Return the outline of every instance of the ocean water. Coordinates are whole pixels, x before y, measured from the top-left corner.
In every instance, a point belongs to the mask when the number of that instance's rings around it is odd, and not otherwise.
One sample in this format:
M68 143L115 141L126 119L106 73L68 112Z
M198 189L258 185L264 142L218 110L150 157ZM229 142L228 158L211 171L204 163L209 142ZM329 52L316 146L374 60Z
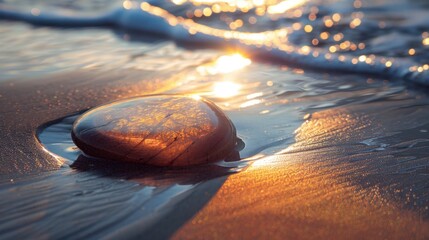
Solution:
M297 1L232 1L227 4L223 1L178 1L151 1L147 2L127 1L107 4L96 1L90 4L84 4L79 1L29 3L24 1L11 4L7 2L2 4L1 13L2 18L20 20L39 25L67 27L107 26L165 36L176 41L196 45L226 45L245 50L253 55L260 55L270 59L275 59L292 64L325 70L365 73L391 78L399 78L413 82L427 85L427 74L429 67L426 62L428 41L427 22L427 5L422 1L391 1L387 3L359 1L334 1L324 2L303 0Z
M346 178L363 187L379 185L386 194L397 200L406 208L421 212L423 218L428 216L427 148L429 124L425 108L428 103L427 88L429 81L429 3L423 0L365 1L361 0L237 1L174 0L170 1L17 1L0 1L0 81L19 81L23 79L39 79L60 73L82 71L128 71L155 72L154 79L174 80L175 84L162 94L198 94L215 102L235 124L239 138L243 140L245 146L240 152L241 160L233 163L221 163L189 169L167 169L151 168L138 172L131 166L113 165L117 170L96 161L88 165L70 138L71 125L79 113L51 121L35 130L40 146L65 162L61 169L50 173L2 182L0 186L0 207L0 214L5 217L0 220L0 237L13 238L29 235L48 236L57 238L116 237L123 232L129 236L141 232L160 238L170 235L206 203L228 175L245 171L246 166L266 157L344 144L358 147L352 155L360 157L352 161L364 165L365 177L357 172ZM316 125L306 130L315 114L346 111L345 117L334 115L325 130ZM399 162L377 162L382 154L397 156ZM350 129L349 118L362 123L362 128ZM162 234L156 227L163 223L166 229ZM403 176L408 172L418 174L413 178ZM306 131L313 134L311 139L304 138ZM187 209L187 214L177 211L180 207ZM61 216L64 222L60 226L56 220ZM37 227L26 227L37 220Z

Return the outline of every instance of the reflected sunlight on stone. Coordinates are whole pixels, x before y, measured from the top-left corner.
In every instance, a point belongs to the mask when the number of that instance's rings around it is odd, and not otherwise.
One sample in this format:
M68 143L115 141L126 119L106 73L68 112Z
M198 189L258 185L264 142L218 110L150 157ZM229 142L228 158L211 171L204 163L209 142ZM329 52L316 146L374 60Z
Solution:
M186 166L218 161L226 158L235 150L236 138L235 128L231 122L214 103L197 96L152 96L131 99L113 103L93 109L84 114L75 122L72 133L73 141L84 153L94 157L115 160L141 163L159 166Z

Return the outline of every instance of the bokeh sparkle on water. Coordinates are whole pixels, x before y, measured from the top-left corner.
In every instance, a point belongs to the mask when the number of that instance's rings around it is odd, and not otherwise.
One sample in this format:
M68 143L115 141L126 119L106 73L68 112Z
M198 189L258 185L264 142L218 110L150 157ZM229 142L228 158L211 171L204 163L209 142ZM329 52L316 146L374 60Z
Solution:
M239 42L245 50L259 54L260 50L270 58L286 59L289 63L333 71L347 71L384 75L394 78L408 78L415 82L428 84L427 73L429 69L428 56L429 41L428 6L424 1L399 0L384 2L377 2L357 0L340 0L324 3L317 1L207 1L130 1L105 3L103 7L93 7L101 3L85 4L79 1L71 1L64 4L47 1L30 2L24 1L3 1L5 9L10 5L35 17L37 23L37 18L47 13L47 20L52 16L48 13L54 11L59 17L71 15L75 20L92 13L101 22L109 23L121 28L157 32L181 41L187 38L180 31L181 27L188 32L189 36L198 35L198 44L212 41L211 37L226 40L232 47ZM105 64L120 59L124 63L116 67L128 65L120 56L128 57L132 54L126 50L113 55L104 54L103 60L91 58L91 54L85 53L86 58L93 63L73 63L82 57L65 56L64 62L80 67ZM9 55L20 50L14 49L13 38L17 33L15 29L7 28L2 30L7 37L2 45L9 47L1 50ZM4 78L12 77L18 71L23 72L28 71L21 67L4 59L6 74ZM135 15L143 15L144 12L162 19L152 23L141 21ZM106 51L99 48L104 45L90 47L95 55ZM54 21L62 21L53 16L52 24L62 25ZM28 55L24 55L19 59L28 62ZM161 24L157 29L152 29L151 24ZM121 36L126 40L131 37L126 33ZM29 69L40 70L37 65ZM222 40L217 40L211 45L216 45ZM73 54L79 54L78 47ZM105 41L109 38L103 38L98 41ZM162 24L164 20L170 27ZM54 72L60 67L49 70Z

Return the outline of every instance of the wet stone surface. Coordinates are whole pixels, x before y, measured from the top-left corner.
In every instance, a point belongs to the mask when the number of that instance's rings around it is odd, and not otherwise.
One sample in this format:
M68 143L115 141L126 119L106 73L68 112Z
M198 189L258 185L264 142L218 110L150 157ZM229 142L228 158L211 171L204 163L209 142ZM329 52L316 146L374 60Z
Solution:
M197 97L172 95L163 95L134 98L109 104L90 110L77 119L72 130L72 138L75 143L85 154L94 157L120 161L133 162L157 166L187 166L219 161L236 156L235 149L237 140L235 126L215 104L205 99Z

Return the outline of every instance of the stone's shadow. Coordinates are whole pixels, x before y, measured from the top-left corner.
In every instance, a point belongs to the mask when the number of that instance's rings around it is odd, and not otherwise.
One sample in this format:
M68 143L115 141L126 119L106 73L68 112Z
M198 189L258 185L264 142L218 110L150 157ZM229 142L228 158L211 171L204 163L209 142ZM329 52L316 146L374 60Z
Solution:
M139 239L143 236L148 239L168 239L184 224L188 221L208 203L221 187L229 175L238 172L232 167L226 167L214 164L208 164L184 167L158 167L134 163L121 162L103 159L98 159L81 154L70 167L76 171L87 172L102 178L104 177L129 180L140 184L144 186L154 187L160 191L173 188L180 190L185 185L192 186L192 190L174 196L170 196L166 204L161 203L162 207L157 209L155 214L151 214L146 217L143 217L149 213L142 213L143 220L138 220L119 226L117 231L111 232L108 236L113 239ZM162 198L161 193L158 198ZM235 156L239 157L238 152Z
M78 171L91 172L98 175L114 178L136 181L143 184L151 186L167 186L172 184L191 185L217 178L238 172L230 167L221 166L215 163L183 167L159 167L129 162L120 162L111 160L95 158L82 154L69 166L73 169ZM224 161L229 162L237 161L241 158L238 152L234 152Z

